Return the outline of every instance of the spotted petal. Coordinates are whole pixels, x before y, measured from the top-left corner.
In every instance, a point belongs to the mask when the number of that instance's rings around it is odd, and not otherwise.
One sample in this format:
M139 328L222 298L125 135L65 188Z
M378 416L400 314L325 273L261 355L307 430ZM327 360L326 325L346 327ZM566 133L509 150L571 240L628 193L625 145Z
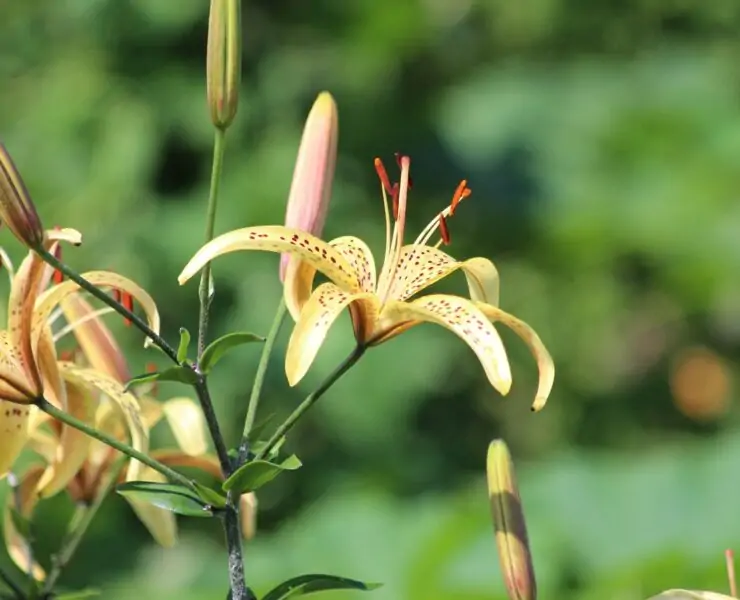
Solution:
M0 400L0 478L4 477L13 465L28 439L28 429L30 406L18 404Z
M460 297L448 295L429 295L408 303L393 301L389 302L381 313L381 326L390 330L398 326L397 332L422 322L436 323L452 331L470 346L478 357L491 384L503 395L507 394L511 385L511 376L509 364L501 338L482 310L469 300Z
M374 294L364 293L347 293L332 283L324 283L317 288L303 309L289 341L286 358L286 372L289 384L293 387L302 379L312 363L327 334L329 329L343 309L353 302L361 302L371 308L378 302Z
M532 406L533 411L540 411L545 405L553 386L555 373L554 364L551 356L538 335L528 324L507 313L496 307L481 303L475 304L492 322L502 322L510 328L525 341L536 360L539 371L539 382L535 400Z
M20 358L16 349L10 342L6 331L0 331L0 399L21 403L29 403L34 396L32 388L32 384L28 379L20 364Z
M352 292L359 291L358 277L343 256L324 241L314 236L299 230L278 226L263 226L259 227L250 227L232 231L217 237L199 249L182 271L178 278L179 284L183 284L216 257L239 250L258 250L295 255L300 257L326 276L342 289Z
M6 496L3 514L3 532L5 544L9 555L15 564L24 572L30 572L37 581L45 579L45 570L32 559L32 550L27 539L17 529L11 512L14 507L23 518L30 518L37 503L38 496L35 492L39 481L44 471L43 467L38 466L32 468L24 474L15 493L9 492ZM16 498L19 502L16 506Z
M107 271L90 271L81 276L94 285L101 287L109 287L129 293L136 300L140 303L146 314L149 326L155 333L159 333L160 323L160 318L155 302L146 291L131 280L116 273ZM79 290L79 286L74 281L66 281L49 289L38 298L33 315L33 340L34 348L37 347L42 324L46 322L49 316L56 306L71 294ZM151 341L148 337L144 346L150 345Z
M390 287L389 298L401 301L405 300L458 270L462 270L466 276L471 299L498 306L499 294L499 274L493 263L485 258L477 257L464 261L458 261L441 250L431 246L419 245L410 245L402 248L399 259L399 265Z
M71 363L60 363L63 377L74 384L101 392L107 396L120 407L128 428L132 446L137 450L145 454L148 450L148 433L141 419L141 409L135 397L131 394L123 391L123 384L95 370L81 368ZM138 479L143 466L138 460L131 460L128 465L126 479L130 481Z
M330 241L330 246L339 252L347 261L350 265L353 271L357 273L360 290L366 292L372 292L375 290L376 276L376 268L372 253L366 243L359 238L352 236L344 236Z

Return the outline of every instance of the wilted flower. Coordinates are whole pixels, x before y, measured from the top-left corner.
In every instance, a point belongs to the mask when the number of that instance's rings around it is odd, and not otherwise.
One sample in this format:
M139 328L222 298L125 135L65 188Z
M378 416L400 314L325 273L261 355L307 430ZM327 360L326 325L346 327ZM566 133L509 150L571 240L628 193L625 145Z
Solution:
M241 0L211 0L207 48L207 98L213 124L220 129L227 128L235 116L238 106L241 71Z
M528 345L538 362L540 378L533 409L538 410L544 406L553 384L554 370L552 359L539 337L527 324L498 308L499 280L497 270L491 261L479 257L460 262L439 249L440 244L450 242L447 221L470 192L464 180L458 187L449 206L437 214L411 245L403 244L408 194L410 161L409 157L398 157L401 170L400 183L392 185L380 161L376 159L376 168L381 179L386 218L386 243L382 270L377 278L375 263L367 245L357 237L347 236L327 242L299 229L279 226L248 227L221 235L201 248L185 267L178 280L183 284L215 257L238 250L260 250L290 254L301 259L290 263L284 282L284 299L291 314L297 322L290 340L286 358L286 374L291 385L297 384L309 369L332 324L343 310L349 307L357 343L364 347L380 344L422 322L436 323L450 330L468 344L478 357L491 384L502 394L508 393L511 385L511 374L504 346L492 322L501 322L513 329ZM470 299L456 295L434 294L411 299L422 290L460 269L467 276ZM317 269L331 281L312 289ZM393 228L391 232L388 195L392 198ZM442 239L430 245L431 237L438 231Z
M487 475L489 496L501 569L509 596L513 600L536 600L536 583L522 505L516 482L512 460L507 446L503 440L494 440L489 446L487 458Z
M22 243L31 248L37 247L44 241L44 230L37 212L23 181L12 160L6 148L0 143L0 220L7 225L12 232Z
M336 104L330 93L322 92L316 99L305 124L296 160L286 213L285 226L301 230L320 237L322 233L329 202L331 197L337 150L338 132L338 113ZM282 281L291 255L286 253L282 255L280 272ZM300 261L296 256L293 260Z

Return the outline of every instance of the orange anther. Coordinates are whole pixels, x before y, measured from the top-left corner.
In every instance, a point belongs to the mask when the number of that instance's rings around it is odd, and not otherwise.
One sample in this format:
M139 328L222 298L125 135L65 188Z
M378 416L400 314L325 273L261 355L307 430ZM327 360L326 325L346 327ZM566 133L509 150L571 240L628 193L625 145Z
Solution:
M154 373L158 371L157 363L149 362L145 364L145 369L147 373Z
M380 158L374 158L374 166L380 180L387 194L391 195L393 193L391 184L386 170Z
M471 192L469 188L467 188L467 180L462 180L454 192L450 206L450 216L454 215L456 208L462 199L463 199L470 195Z
M451 241L450 235L445 217L440 213L439 220L439 228L443 243L446 245L449 245Z
M127 310L133 312L134 306L133 296L129 293L123 291L121 295L122 296L121 303ZM125 319L124 322L126 326L130 326L132 323L130 319Z
M392 199L392 203L393 219L396 220L398 219L399 203L399 184L394 182L391 193Z
M112 291L112 296L115 301L120 304L122 300L122 297L121 290L115 287Z

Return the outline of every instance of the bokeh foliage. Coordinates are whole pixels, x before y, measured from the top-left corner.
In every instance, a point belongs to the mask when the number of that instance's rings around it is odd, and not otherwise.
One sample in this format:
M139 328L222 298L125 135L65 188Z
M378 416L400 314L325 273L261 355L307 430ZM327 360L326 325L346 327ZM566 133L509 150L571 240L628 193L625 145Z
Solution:
M340 109L339 161L326 235L356 234L382 247L382 212L371 158L401 150L412 154L415 185L410 206L411 232L425 224L448 200L459 179L466 177L474 194L450 223L454 255L492 257L502 273L502 306L534 325L557 360L556 389L546 410L535 416L527 411L534 389L534 365L514 335L508 335L516 383L505 401L490 388L471 352L449 333L425 326L371 352L321 403L288 442L306 467L278 480L261 495L259 538L247 548L247 575L258 590L298 572L323 571L387 583L372 596L381 599L502 598L483 475L485 449L491 437L505 437L515 454L542 596L556 598L643 598L668 587L723 588L722 550L740 540L733 475L740 464L740 442L732 383L740 350L740 69L740 5L736 1L482 0L245 1L243 96L237 121L229 135L218 230L282 221L303 118L318 91L331 89ZM85 245L65 256L77 268L115 268L144 284L159 302L170 338L181 324L194 329L197 307L196 283L178 289L175 276L202 239L212 134L205 106L204 55L208 2L204 0L59 0L6 3L0 26L0 136L14 155L46 223L73 226L85 233ZM120 499L111 499L81 551L66 582L104 586L107 597L218 598L225 588L225 564L218 528L186 522L181 546L170 552L155 549ZM280 291L275 256L240 254L217 262L213 334L241 328L266 334ZM298 390L287 388L279 353L269 372L263 412L285 414L351 349L350 324L345 319ZM220 416L235 441L259 350L248 346L225 359L212 382ZM41 512L50 536L40 546L52 550L69 507L60 499ZM139 336L123 328L134 372L158 357L141 349ZM6 231L1 241L20 252ZM181 392L168 383L161 395Z

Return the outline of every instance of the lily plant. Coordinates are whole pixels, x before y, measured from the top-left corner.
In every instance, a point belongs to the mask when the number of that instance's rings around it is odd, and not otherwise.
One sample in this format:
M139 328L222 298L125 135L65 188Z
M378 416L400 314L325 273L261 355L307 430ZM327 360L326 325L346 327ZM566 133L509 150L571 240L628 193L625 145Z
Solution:
M497 269L490 260L480 257L459 261L439 248L450 241L447 222L470 192L465 180L458 186L449 205L437 214L411 244L404 244L409 192L411 185L409 156L399 156L400 180L393 185L381 160L375 159L375 167L381 182L386 228L386 240L382 266L378 275L372 253L367 244L355 236L343 236L327 242L302 230L277 225L242 228L220 235L200 248L184 268L178 279L181 286L216 257L239 250L255 250L284 253L290 256L284 279L284 300L296 324L289 342L285 365L287 378L291 386L296 385L308 371L331 326L345 308L349 309L358 346L364 348L380 344L425 321L440 325L456 334L475 352L492 386L504 396L509 392L512 380L505 347L493 323L499 322L509 327L525 341L536 359L539 369L539 383L532 409L536 411L544 407L554 381L554 368L552 358L536 332L527 324L499 307L499 277ZM456 271L462 271L467 278L469 297L445 294L418 294ZM313 288L316 271L330 280Z

